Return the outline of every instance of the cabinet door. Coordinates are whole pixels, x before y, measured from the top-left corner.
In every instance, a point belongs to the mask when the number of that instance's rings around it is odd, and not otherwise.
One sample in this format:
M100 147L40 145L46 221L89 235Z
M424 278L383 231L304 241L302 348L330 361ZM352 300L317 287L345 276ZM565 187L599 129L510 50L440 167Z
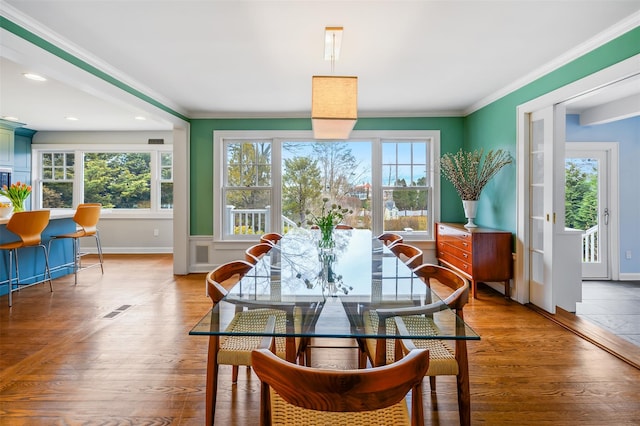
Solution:
M9 130L0 128L0 165L7 166L13 166L14 140L14 134L12 130Z

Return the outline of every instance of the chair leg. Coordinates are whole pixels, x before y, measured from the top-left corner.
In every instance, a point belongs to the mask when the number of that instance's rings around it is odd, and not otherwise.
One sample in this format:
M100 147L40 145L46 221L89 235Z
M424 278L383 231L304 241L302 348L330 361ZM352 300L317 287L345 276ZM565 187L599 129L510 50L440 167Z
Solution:
M239 366L237 365L233 365L232 368L232 383L237 383L239 372Z
M434 376L429 376L429 380L430 388L431 392L435 392L436 390L436 377Z
M72 238L73 245L74 259L74 284L77 285L77 280L78 272L81 266L81 263L79 249L79 242L77 238Z
M50 271L48 255L47 248L42 244L38 245L43 249L43 253L45 258L45 273L44 280L47 281L47 275L50 286L51 293L52 291L53 293L52 280L51 273Z
M103 263L103 255L102 250L101 243L98 230L96 230L96 232L95 236L98 253L102 274L104 274Z
M471 424L470 389L469 376L468 361L467 356L466 341L462 340L456 340L456 358L459 368L458 375L456 376L460 422L461 426L468 426Z
M8 306L11 307L12 305L12 295L13 291L12 284L13 279L12 274L13 270L12 266L13 262L13 257L15 249L10 249L9 252L9 260L8 279L9 277L8 286ZM16 279L16 284L19 288L19 276L17 276Z
M213 335L209 337L206 373L206 411L205 415L206 419L205 426L213 426L215 419L215 414L217 391L217 380L219 367L218 365L217 358L219 347L219 336Z

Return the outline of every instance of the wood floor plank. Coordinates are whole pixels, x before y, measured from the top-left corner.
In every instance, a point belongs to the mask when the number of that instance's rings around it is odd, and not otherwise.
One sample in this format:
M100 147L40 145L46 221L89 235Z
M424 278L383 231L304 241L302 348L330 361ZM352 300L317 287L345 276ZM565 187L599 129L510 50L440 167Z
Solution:
M173 276L171 255L112 255L106 257L104 277L96 268L80 272L78 284L74 285L72 276L54 280L54 293L41 284L16 293L13 308L6 307L6 295L0 299L0 425L200 425L204 423L204 396L207 337L187 335L190 329L211 306L204 292L204 274ZM483 339L469 344L470 382L473 424L508 425L568 425L637 424L640 414L640 371L529 308L510 301L485 286L479 286L479 299L473 299L465 309L465 319ZM216 423L223 425L259 424L259 380L249 369L241 368L238 384L232 385L230 366L221 366ZM458 425L457 399L454 378L438 377L437 393L430 392L427 380L424 385L425 423L429 425ZM351 368L358 364L355 351L346 349L316 348L313 353L313 365L335 368Z

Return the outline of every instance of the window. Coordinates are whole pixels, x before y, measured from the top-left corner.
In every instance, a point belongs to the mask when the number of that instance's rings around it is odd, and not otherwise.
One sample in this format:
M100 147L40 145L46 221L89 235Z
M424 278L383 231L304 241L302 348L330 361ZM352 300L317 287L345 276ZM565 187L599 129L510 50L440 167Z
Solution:
M161 152L160 155L160 207L162 209L173 209L173 154L169 152Z
M403 132L353 132L351 140L321 141L312 140L311 132L251 132L219 131L214 134L216 149L214 153L215 168L221 172L214 175L214 200L222 200L214 215L214 234L217 239L236 240L254 238L251 234L267 232L287 232L290 228L299 226L306 227L313 214L319 213L323 197L354 212L344 219L346 223L357 228L371 229L374 234L390 231L402 233L406 239L432 239L432 228L437 219L439 188L433 186L439 152L439 131Z
M84 157L84 173L83 177L84 195L84 202L91 203L101 203L104 208L127 209L150 209L151 184L151 161L149 153L86 153Z
M224 220L224 235L234 235L261 234L270 231L269 220L270 216L271 194L271 141L242 141L225 143L225 153L224 158L226 159L223 197L225 209Z
M429 161L428 150L429 145L427 141L392 141L382 140L382 172L383 180L382 185L384 209L384 226L382 230L395 232L402 231L418 231L425 232L430 229L429 213L430 209L428 162Z
M173 156L171 151L154 149L134 149L130 146L121 146L112 151L102 150L79 149L75 146L67 146L55 151L34 147L34 158L38 158L37 173L34 177L34 200L43 208L72 208L79 203L100 203L106 208L118 210L165 211L173 208Z
M73 208L73 189L75 166L75 154L71 152L43 152L41 158L42 194L42 208Z

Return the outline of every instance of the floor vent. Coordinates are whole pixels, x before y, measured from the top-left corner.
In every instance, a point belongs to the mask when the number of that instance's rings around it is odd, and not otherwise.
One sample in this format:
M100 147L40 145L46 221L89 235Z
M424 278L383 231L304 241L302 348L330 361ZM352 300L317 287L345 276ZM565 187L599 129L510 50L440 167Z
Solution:
M131 307L133 305L123 305L113 311L105 315L103 318L113 318Z

